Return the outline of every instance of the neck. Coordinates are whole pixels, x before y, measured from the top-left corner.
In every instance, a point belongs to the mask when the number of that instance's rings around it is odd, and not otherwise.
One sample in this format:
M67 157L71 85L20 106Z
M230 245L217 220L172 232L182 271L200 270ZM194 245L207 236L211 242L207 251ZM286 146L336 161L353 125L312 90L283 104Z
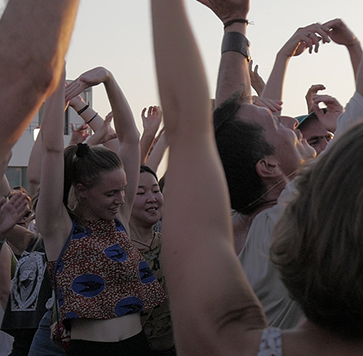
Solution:
M140 243L143 245L150 245L152 241L153 237L153 226L147 226L136 223L131 217L130 224L131 240L136 243Z

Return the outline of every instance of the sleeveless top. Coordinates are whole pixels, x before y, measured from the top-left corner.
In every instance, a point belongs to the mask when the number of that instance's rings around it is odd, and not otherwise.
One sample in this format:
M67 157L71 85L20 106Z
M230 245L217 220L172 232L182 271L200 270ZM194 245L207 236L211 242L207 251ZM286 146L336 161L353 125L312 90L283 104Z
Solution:
M274 327L270 327L265 329L264 329L262 334L260 346L257 356L282 356L282 344L281 329Z
M18 262L13 254L12 263L17 262L15 271L12 277L12 282L11 289L1 328L3 330L14 336L14 330L25 329L37 329L39 323L47 309L47 303L52 294L52 288L50 279L46 269L46 258L43 240L38 244L37 239L33 239L25 251L23 252Z
M141 313L141 322L145 333L150 344L150 348L153 350L161 351L169 349L174 346L174 340L170 309L167 299L164 302L152 309ZM164 290L166 291L165 278L162 268L161 233L154 231L152 243L149 247L145 246L139 249L149 266L151 270Z
M100 220L88 222L86 228L81 227L77 222L73 221L73 227L65 247L56 262L48 262L49 274L54 277L53 281L60 309L60 320L79 318L96 319L109 319L135 313L152 308L159 304L166 299L166 295L139 252L128 237L124 227L119 220Z

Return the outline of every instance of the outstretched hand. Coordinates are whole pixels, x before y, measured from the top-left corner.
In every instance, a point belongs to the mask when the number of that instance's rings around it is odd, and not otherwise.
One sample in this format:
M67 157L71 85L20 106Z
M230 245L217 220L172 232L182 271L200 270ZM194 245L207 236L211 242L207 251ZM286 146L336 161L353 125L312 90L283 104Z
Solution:
M65 97L68 102L81 93L86 89L90 87L99 85L101 83L105 82L109 77L109 71L102 67L97 67L84 73L66 87Z
M245 19L249 11L250 5L250 0L196 0L199 2L210 8L217 16L223 23L236 19Z
M299 28L280 50L280 53L289 58L293 56L297 56L304 52L308 47L310 55L314 51L316 54L318 51L320 46L320 42L325 43L329 43L330 39L328 35L330 28L324 24L323 25L316 23L305 27Z
M113 118L113 114L111 111L106 117L101 127L90 137L88 141L88 145L92 146L100 144L104 144L108 142L113 139L117 138L117 134L114 131L110 124Z
M162 118L162 112L160 107L158 106L149 106L149 109L145 108L143 109L141 114L144 131L152 131L156 133L160 125ZM147 116L146 114L145 116L146 112L147 110Z
M76 128L74 123L71 123L72 134L70 142L70 145L75 144L81 143L85 141L90 135L87 124L83 124Z
M22 191L18 191L13 193L11 197L7 202L5 197L0 198L0 236L5 234L9 231L25 216L28 211L28 200L27 195L21 192Z
M313 98L317 93L318 91L326 89L324 85L322 84L315 84L310 87L305 97L309 114L314 111L313 108L314 101Z
M319 120L326 130L334 133L337 126L337 122L338 118L343 111L342 105L338 102L336 98L328 95L313 95L313 106L312 108ZM320 109L319 107L319 103L324 103L326 106L326 110Z
M280 113L282 109L282 101L278 100L271 99L258 96L252 96L253 102L253 104L260 107L264 107L274 113Z
M262 95L265 85L265 83L262 77L259 75L258 70L259 67L257 63L254 68L253 70L253 60L250 60L249 65L249 71L251 83L251 85L260 97Z
M325 23L324 26L328 27L329 28L329 32L328 33L330 38L336 43L340 45L344 45L347 47L359 44L358 40L352 32L341 19L335 19Z

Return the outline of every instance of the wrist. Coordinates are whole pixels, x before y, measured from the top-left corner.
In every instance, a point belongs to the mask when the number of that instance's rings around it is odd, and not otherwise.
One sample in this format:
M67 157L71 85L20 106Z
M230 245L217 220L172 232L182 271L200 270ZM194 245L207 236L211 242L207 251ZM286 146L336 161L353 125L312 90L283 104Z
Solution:
M243 34L244 35L246 34L247 24L248 23L246 23L235 22L230 25L224 28L225 33L232 32L239 32Z
M250 54L249 49L250 45L248 40L243 33L239 32L226 32L224 35L222 43L222 55L226 52L236 52L241 54L248 60L246 61L250 61Z
M276 61L282 61L286 62L289 61L292 56L292 55L284 53L281 49L277 54L276 57Z

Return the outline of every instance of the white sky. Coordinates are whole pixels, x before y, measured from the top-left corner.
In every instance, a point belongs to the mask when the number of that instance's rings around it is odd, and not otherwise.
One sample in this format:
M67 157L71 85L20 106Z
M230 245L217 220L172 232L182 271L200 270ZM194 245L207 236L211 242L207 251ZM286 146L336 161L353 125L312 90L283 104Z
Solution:
M139 127L141 128L140 113L143 107L159 103L154 69L151 34L149 0L124 1L116 0L81 0L77 22L67 57L67 79L73 79L83 72L96 66L104 66L112 72L129 100ZM335 2L323 0L281 0L277 1L265 0L251 0L251 10L248 18L256 24L249 26L247 35L251 43L251 53L255 64L259 64L261 75L267 80L277 52L298 28L314 22L324 22L337 17L342 18L358 38L363 38L363 25L360 25L363 6L363 2L350 0ZM348 53L345 47L332 43L322 46L319 53L310 55L306 52L300 56L291 59L287 73L284 95L284 114L294 116L306 113L306 108L304 95L312 83L323 83L327 88L326 93L335 96L344 106L354 91L354 81ZM223 31L221 23L213 13L195 0L186 0L192 25L204 60L210 88L211 97L214 96L220 53L220 47ZM103 87L97 87L94 93L94 106L101 114L106 115L110 109Z
M83 72L97 66L104 66L113 73L129 101L140 131L142 127L140 113L143 107L159 104L154 67L152 47L149 0L133 0L129 1L111 0L81 0L79 11L71 43L67 56L67 79L74 79ZM363 39L363 26L361 22L363 2L355 0L336 1L318 0L281 0L277 1L265 0L251 0L251 10L248 18L256 24L248 27L247 36L251 43L251 53L255 64L259 64L259 72L266 81L273 66L276 53L298 28L316 22L324 22L337 17L342 18L359 39ZM326 93L335 96L344 106L354 92L353 74L347 50L342 46L333 43L322 46L319 53L310 55L306 51L300 56L291 59L287 73L284 94L284 115L299 116L306 112L305 93L312 84L322 83L327 87ZM186 0L191 23L200 47L209 82L211 97L214 97L215 88L220 57L220 49L223 32L222 24L212 12L195 0ZM94 89L94 108L104 117L110 110L103 85ZM0 0L0 10L3 5L6 0Z

